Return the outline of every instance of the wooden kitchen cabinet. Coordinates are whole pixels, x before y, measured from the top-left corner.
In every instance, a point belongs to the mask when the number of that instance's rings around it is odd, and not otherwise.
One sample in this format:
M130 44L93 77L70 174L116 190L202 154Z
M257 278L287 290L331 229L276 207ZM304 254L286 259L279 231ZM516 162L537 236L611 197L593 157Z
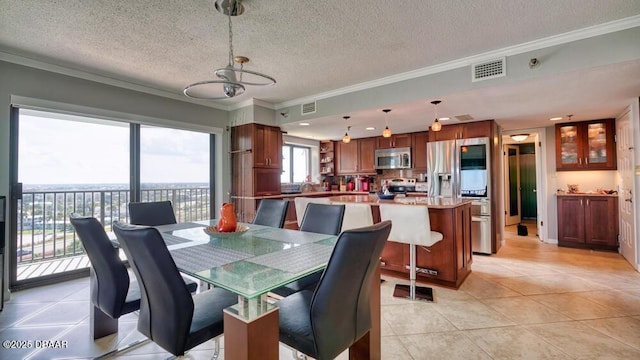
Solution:
M265 167L269 168L280 169L282 165L282 134L280 128L276 127L259 124L253 124L255 133L254 138L253 136L254 142L253 151L254 167Z
M556 167L557 171L577 170L617 170L615 138L615 119L602 119L590 121L556 124L555 128L556 134Z
M332 141L320 141L319 147L320 149L320 174L332 176L334 174L335 164L334 159L335 161L334 142Z
M412 133L412 168L415 170L425 170L426 172L427 167L426 144L428 140L428 132L420 132Z
M483 137L490 137L493 120L485 120L483 121L479 121L461 124L446 125L442 126L442 130L437 132L432 131L428 131L429 141L435 141L450 140Z
M618 250L618 196L558 195L557 199L558 213L558 245L563 246L607 250Z
M281 171L278 169L260 168L254 168L253 174L254 180L254 196L260 196L277 195L281 194L281 181L280 179Z
M372 174L375 173L375 162L374 155L376 142L375 138L363 138L359 139L352 139L350 143L336 142L335 147L336 171L336 175Z
M388 138L381 136L375 138L376 142L375 147L378 149L382 149L404 147L410 147L411 143L412 137L410 133L404 134L395 134Z

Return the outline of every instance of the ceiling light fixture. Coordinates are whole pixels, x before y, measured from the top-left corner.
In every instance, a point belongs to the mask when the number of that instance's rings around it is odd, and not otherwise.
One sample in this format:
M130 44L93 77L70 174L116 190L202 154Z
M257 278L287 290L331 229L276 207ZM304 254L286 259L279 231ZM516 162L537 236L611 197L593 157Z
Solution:
M384 109L382 110L385 114L385 124L386 126L382 133L382 136L386 138L387 138L391 137L392 133L391 129L388 126L388 113L392 110L390 109Z
M522 142L523 141L529 137L529 134L513 134L515 135L511 135L511 137L514 141L518 142Z
M216 79L197 82L186 86L183 91L186 96L191 98L209 100L217 100L231 98L241 95L245 92L245 85L256 86L261 86L272 85L277 82L274 78L264 74L244 69L244 64L249 62L249 58L242 56L234 56L233 51L233 34L231 17L241 15L244 11L244 7L241 3L241 0L216 0L215 4L216 10L228 16L229 46L228 66L215 70ZM239 68L235 67L235 63L240 64Z
M346 130L344 137L343 135L342 142L345 143L349 143L351 140L350 135L349 137L348 131L350 131L351 126L347 126L347 132ZM343 116L343 119L346 121L351 117L349 116Z
M441 103L441 101L440 100L436 100L431 102L434 106L435 118L434 122L431 125L431 131L439 132L442 128L442 124L438 121L437 110L437 105Z
M560 117L553 117L548 120L552 121L556 121L561 120L564 118Z
M375 127L366 127L365 130L370 131L372 131L376 129Z
M311 124L307 122L302 122L298 124L301 126L308 126Z

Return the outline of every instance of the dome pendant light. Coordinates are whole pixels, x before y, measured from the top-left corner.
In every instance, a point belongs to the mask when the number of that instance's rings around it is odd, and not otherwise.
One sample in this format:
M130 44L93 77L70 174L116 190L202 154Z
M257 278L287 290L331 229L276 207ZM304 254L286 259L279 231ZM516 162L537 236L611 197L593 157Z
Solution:
M391 137L392 133L392 132L388 125L388 113L392 110L390 109L384 109L382 110L385 114L385 124L386 126L382 133L383 138L387 138Z
M345 143L350 143L351 139L348 133L348 131L350 131L351 126L347 126L347 132L346 130L344 137L343 135L342 142ZM343 120L344 118L346 122L350 117L351 116L349 116L343 116Z
M435 119L434 121L431 125L431 131L439 132L442 128L442 124L438 121L437 110L437 105L442 102L440 100L435 100L430 103L434 105Z
M229 47L228 66L213 71L217 79L197 82L186 86L183 91L184 95L190 98L208 100L218 100L232 98L240 95L245 92L245 85L258 86L273 85L277 82L273 77L260 73L243 69L244 64L249 63L249 58L242 56L234 56L233 51L233 34L231 17L240 15L245 12L240 0L216 0L215 6L218 11L228 16ZM239 68L234 65L240 64Z

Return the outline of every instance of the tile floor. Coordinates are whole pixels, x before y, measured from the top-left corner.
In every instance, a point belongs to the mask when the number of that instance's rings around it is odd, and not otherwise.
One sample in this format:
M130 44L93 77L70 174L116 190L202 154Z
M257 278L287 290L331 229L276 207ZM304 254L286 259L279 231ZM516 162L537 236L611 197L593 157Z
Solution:
M514 227L507 229L506 244L496 256L474 256L473 272L458 291L434 286L435 303L413 302L391 297L395 280L391 279L382 284L382 359L640 359L640 275L617 253L560 248L539 242L535 236L535 229L530 228L528 237L516 236ZM119 334L94 342L89 339L88 279L81 279L60 284L16 292L0 314L0 340L67 340L67 349L33 349L16 350L0 348L0 359L18 359L85 358L95 356L119 344L128 343L142 336L136 330L136 316L131 314L121 319ZM117 357L125 359L164 359L169 355L154 344L147 344ZM208 359L212 356L213 342L208 342L188 352L186 359ZM291 359L291 352L282 345L280 359ZM343 353L339 359L348 359Z

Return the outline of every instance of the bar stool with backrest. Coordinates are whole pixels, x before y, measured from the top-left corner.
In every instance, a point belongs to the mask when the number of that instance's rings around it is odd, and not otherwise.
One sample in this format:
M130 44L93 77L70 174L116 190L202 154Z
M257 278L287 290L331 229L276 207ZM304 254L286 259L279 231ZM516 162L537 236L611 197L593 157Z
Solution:
M360 203L346 203L345 208L344 219L342 225L342 231L351 229L364 227L373 225L373 218L370 204Z
M156 202L131 202L128 204L129 210L130 220L130 224L150 226L157 226L177 223L173 207L170 201L158 201Z
M325 234L330 235L338 235L342 226L345 208L345 205L336 205L313 203L309 203L307 207L300 231L305 231ZM284 297L307 288L315 288L323 270L321 270L276 289L270 292L280 297Z
M443 234L435 231L431 231L430 221L427 206L417 205L391 204L379 204L381 220L389 220L393 222L393 227L389 236L389 241L403 243L409 245L410 255L409 274L410 286L397 284L393 296L400 297L407 297L413 300L422 300L433 301L432 289L427 287L420 287L416 288L416 246L428 248L443 239Z
M279 329L281 342L315 359L333 359L360 340L365 339L372 327L371 298L372 283L377 283L373 277L379 264L379 259L392 227L391 222L385 221L368 227L348 230L340 234L328 263L315 289L306 289L291 295L276 303L279 309Z
M259 225L282 228L284 225L289 204L289 201L285 200L267 199L262 199L259 204L257 211L252 223Z
M114 231L131 264L141 289L140 315L138 321L138 331L175 356L181 356L188 350L208 340L215 338L215 357L219 352L219 335L223 335L223 309L237 303L237 295L221 288L214 288L192 296L185 285L167 247L161 245L165 243L157 229L114 222Z
M302 225L302 221L304 217L308 203L330 204L329 199L325 197L321 198L303 197L295 197L294 200L296 214L297 222L299 229Z

